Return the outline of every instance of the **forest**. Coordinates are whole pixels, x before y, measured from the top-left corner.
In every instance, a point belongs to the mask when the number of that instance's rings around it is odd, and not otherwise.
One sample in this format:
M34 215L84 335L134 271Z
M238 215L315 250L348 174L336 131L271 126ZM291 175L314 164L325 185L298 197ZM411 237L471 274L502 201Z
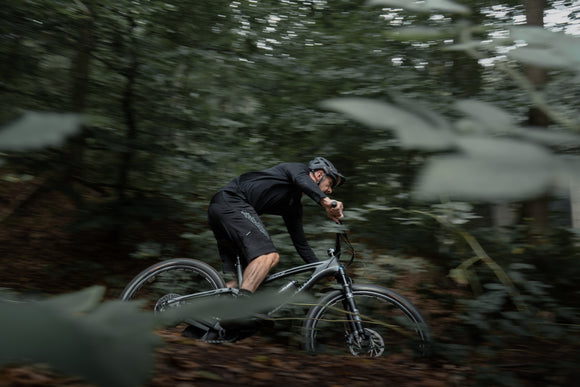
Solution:
M580 358L580 238L580 0L535 0L4 0L0 12L0 310L0 386L184 386L267 385L540 386L573 386L578 379ZM281 162L307 162L317 156L327 157L348 180L331 195L345 204L344 226L359 256L349 269L356 281L376 283L399 292L416 304L432 329L432 353L422 358L405 355L372 359L304 353L291 327L281 326L231 345L214 345L159 332L153 314L142 310L138 303L118 301L121 291L137 273L156 262L173 257L190 257L221 267L216 241L207 223L207 206L216 191L241 173L269 168ZM324 257L337 229L315 203L304 198L304 228L316 253ZM301 263L280 217L263 217L282 258L276 271Z

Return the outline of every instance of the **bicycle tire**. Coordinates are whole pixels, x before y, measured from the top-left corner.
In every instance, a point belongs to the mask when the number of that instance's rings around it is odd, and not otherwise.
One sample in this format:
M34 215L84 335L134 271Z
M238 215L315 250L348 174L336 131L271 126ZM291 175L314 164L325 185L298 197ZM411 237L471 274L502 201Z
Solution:
M144 309L159 311L161 299L177 295L191 294L226 287L225 283L221 275L214 268L207 264L198 260L186 258L176 258L163 261L150 266L134 277L122 292L120 298L125 301L139 299L147 300L144 304Z
M431 339L429 328L420 312L406 299L392 290L376 285L353 285L353 295L362 320L367 339L360 341L349 326L348 319L349 313L343 305L346 297L342 290L333 290L321 298L317 305L312 306L307 315L303 327L303 334L305 349L312 353L328 352L339 353L349 352L355 356L377 357L400 352L427 355L429 343Z

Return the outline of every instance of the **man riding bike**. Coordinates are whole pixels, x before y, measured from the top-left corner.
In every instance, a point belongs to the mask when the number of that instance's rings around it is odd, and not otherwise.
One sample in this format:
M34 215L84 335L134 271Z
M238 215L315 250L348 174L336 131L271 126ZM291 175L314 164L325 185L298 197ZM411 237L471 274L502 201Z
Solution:
M319 261L307 241L302 224L302 211L301 198L304 193L325 209L328 217L336 222L343 217L343 203L329 198L334 189L344 183L345 179L337 170L331 162L322 157L316 157L307 165L300 163L283 163L262 171L245 173L233 180L217 192L211 201L208 211L208 220L218 243L219 252L222 259L224 272L234 272L236 259L239 256L243 270L243 283L239 284L240 293L252 294L256 290L279 260L279 255L259 215L264 214L272 214L282 216L297 252L307 263ZM236 281L230 281L227 286L237 287Z

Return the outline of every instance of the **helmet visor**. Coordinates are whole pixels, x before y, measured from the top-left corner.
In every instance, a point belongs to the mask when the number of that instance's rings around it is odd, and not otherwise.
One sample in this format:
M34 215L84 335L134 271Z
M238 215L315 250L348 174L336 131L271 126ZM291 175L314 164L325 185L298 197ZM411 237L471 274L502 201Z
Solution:
M330 176L332 178L333 182L332 188L335 188L340 186L345 182L345 178L341 174L335 173L329 173L328 176Z

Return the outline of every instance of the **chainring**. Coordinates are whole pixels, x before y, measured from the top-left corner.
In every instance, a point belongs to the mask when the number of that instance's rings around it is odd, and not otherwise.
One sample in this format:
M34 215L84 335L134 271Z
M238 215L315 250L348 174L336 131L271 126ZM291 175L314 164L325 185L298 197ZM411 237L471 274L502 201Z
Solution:
M181 296L179 294L171 293L169 293L159 298L154 308L155 313L156 312L163 312L169 308L177 308L179 307L181 303L177 302L178 303L168 304L171 300Z

